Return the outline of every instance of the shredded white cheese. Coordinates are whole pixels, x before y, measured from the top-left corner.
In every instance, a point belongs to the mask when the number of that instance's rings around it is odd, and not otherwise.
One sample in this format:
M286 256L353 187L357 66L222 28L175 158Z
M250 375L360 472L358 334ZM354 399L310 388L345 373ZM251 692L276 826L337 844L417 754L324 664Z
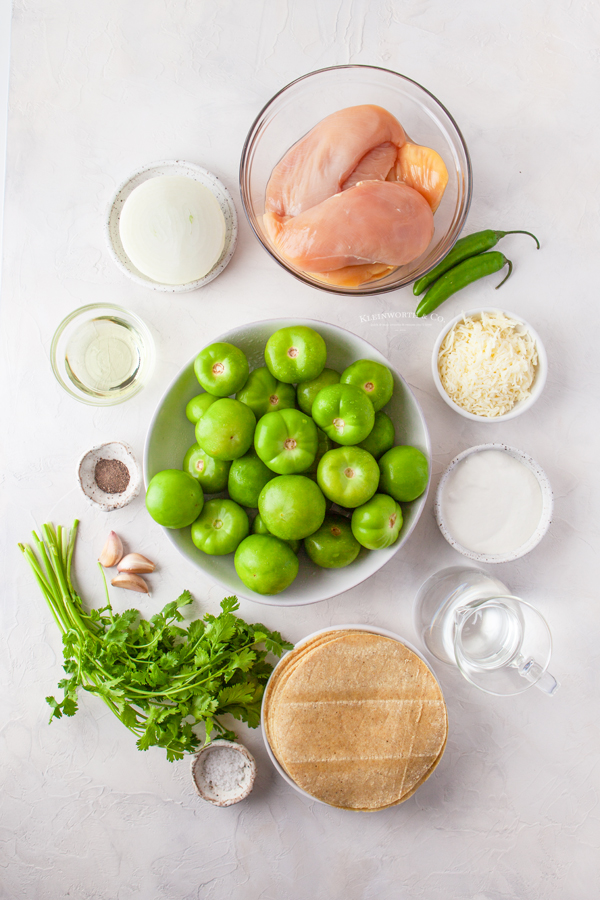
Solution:
M488 417L499 417L510 411L517 402L530 396L530 388L533 382L538 359L534 340L522 324L501 313L482 313L476 317L465 317L450 330L442 342L438 357L438 369L442 385L449 396L455 403L472 414Z

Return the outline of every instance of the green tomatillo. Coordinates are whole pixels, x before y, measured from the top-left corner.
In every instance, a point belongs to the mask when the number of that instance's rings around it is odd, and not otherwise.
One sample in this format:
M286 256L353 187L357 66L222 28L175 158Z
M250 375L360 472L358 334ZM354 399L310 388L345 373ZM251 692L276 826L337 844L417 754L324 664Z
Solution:
M317 482L325 496L341 507L354 508L363 504L373 496L377 489L380 475L377 462L369 452L359 447L340 447L326 453L320 461L317 472Z
M227 487L230 498L244 507L257 508L259 495L265 484L276 476L253 452L233 461L229 473Z
M360 388L371 401L375 411L379 410L391 399L394 385L391 371L385 366L372 360L362 359L351 364L341 375L340 383L353 384Z
M259 457L272 471L282 475L287 475L305 471L314 461L318 447L317 427L312 419L297 409L284 409L278 412L267 413L257 423L254 438L254 447Z
M369 434L373 428L375 416L373 405L364 392L358 386L340 383L323 388L314 400L312 408L312 415L315 422L328 435L331 440L343 445L352 445L364 440Z
M269 371L266 367L259 367L251 372L246 383L242 389L236 393L236 398L250 407L258 420L267 413L287 408L294 408L296 401L296 393L293 385L278 381Z
M195 359L194 370L200 385L209 393L218 397L226 397L242 389L248 377L249 371L248 361L242 350L227 342L215 342L202 350Z
M319 376L309 381L303 382L298 384L296 389L298 405L303 412L308 415L312 415L312 405L318 393L323 388L340 382L340 374L333 369L325 368Z
M230 462L215 459L202 450L198 444L193 444L186 453L183 462L183 470L197 479L204 493L212 494L221 492L226 488L230 466Z
M427 488L429 473L428 458L417 448L403 445L393 447L384 454L379 461L379 468L381 473L380 490L389 495L399 502L409 502L420 496Z
M202 393L192 398L186 406L186 416L191 423L196 424L197 422L212 403L214 403L218 398L208 393Z
M352 533L358 542L367 549L373 550L386 548L395 543L402 527L403 521L401 506L389 495L376 493L371 499L353 511L351 523Z
M342 568L353 562L360 551L360 544L352 533L350 522L345 516L334 514L327 514L321 527L311 535L304 539L304 547L311 560L317 565L324 568Z
M231 499L219 499L207 500L200 515L192 525L191 535L194 545L208 555L224 555L234 552L240 543L249 534L249 521L245 510Z
M256 420L253 412L249 407L237 400L228 398L222 398L213 403L199 420L195 427L196 440L199 446L212 457L222 460L232 460L241 457L248 451L252 444Z
M270 533L283 540L302 539L317 530L321 525L325 517L326 503L322 492L318 485L308 477L301 475L282 475L267 483L259 496L258 506L261 517Z
M197 480L188 473L178 469L167 469L156 474L150 481L146 494L146 507L152 518L162 526L175 529L183 528L191 524L201 512L204 502L203 492Z
M393 423L389 416L384 411L379 411L375 413L375 419L373 429L365 439L358 444L358 445L372 454L377 459L394 446L395 438L395 431Z
M273 376L278 380L289 384L309 381L320 375L325 366L327 352L325 342L321 335L310 327L298 325L286 327L278 330L268 339L264 352L266 365Z
M299 564L297 557L287 543L269 534L253 534L244 539L237 548L234 559L236 572L246 587L262 595L275 595L286 589L294 580L298 572Z

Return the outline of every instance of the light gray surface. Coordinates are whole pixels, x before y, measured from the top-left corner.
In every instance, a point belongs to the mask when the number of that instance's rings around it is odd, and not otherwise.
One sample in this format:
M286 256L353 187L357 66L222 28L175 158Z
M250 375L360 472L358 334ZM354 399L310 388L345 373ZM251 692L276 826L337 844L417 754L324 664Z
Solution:
M0 641L0 682L3 692L0 734L0 898L20 898L266 900L323 898L457 900L578 900L596 895L598 880L598 488L598 175L600 57L597 9L583 0L502 4L325 0L207 3L103 0L93 3L15 0L2 306L3 570ZM76 485L76 462L85 450L105 440L125 440L141 460L146 429L163 389L197 348L234 324L283 315L305 315L341 325L373 342L407 379L424 409L433 443L433 491L445 466L459 451L485 440L502 441L530 453L548 473L556 497L555 518L548 535L530 555L492 570L507 586L543 611L556 639L551 670L563 685L554 699L533 691L505 700L480 694L450 669L438 667L451 721L447 751L434 775L406 805L370 816L329 809L295 795L272 768L257 731L238 730L259 764L251 798L227 810L201 803L191 785L188 760L169 765L160 750L138 753L130 735L94 697L83 696L77 717L48 725L45 701L61 676L59 635L15 543L44 521L82 520L76 573L83 593L96 603L102 596L95 562L110 529L157 564L149 600L112 592L118 608L137 604L150 615L189 586L201 611L215 611L224 591L183 560L145 513L142 498L109 515L91 510ZM113 266L103 243L104 210L117 185L139 166L159 158L189 159L218 174L237 200L237 166L244 136L259 109L285 82L311 69L347 61L394 67L428 87L448 108L465 134L474 165L474 200L467 228L527 228L541 236L541 252L524 236L509 237L500 245L517 270L502 289L502 304L532 322L547 347L550 371L544 395L525 416L490 427L464 420L443 404L430 378L431 349L441 324L410 319L415 302L409 289L373 300L329 297L293 281L260 248L241 216L238 249L224 274L198 293L168 297L133 284ZM140 313L154 333L159 358L151 383L130 402L108 409L89 408L71 399L54 381L47 356L54 327L75 306L112 301ZM364 585L320 605L283 610L242 602L242 614L297 638L322 627L346 621L373 623L415 640L410 604L419 584L438 568L464 562L440 535L433 517L432 497L406 548ZM497 301L492 279L471 287L440 310L441 317Z
M12 4L11 0L0 0L0 247L2 243L5 174L6 146L7 116L9 73L10 44ZM0 260L0 287L1 283L2 268Z

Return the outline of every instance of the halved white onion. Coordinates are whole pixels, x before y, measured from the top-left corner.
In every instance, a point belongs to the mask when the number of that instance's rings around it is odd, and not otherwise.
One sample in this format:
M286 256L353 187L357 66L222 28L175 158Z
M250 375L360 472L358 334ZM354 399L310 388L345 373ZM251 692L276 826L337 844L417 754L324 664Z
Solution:
M192 178L176 175L151 178L134 189L122 206L119 223L120 238L126 254L141 273L159 283L173 285L186 284L204 277L213 268L223 251L226 229L225 220L218 201L209 189Z

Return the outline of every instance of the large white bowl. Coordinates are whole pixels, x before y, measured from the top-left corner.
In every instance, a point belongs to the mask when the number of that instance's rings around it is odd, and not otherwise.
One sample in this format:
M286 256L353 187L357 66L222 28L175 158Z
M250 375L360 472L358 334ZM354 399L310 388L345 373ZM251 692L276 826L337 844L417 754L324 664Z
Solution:
M261 595L247 588L235 572L233 554L225 556L208 556L192 543L190 528L177 530L165 529L167 536L183 555L232 593L267 605L288 606L313 603L338 595L362 582L379 569L404 546L415 526L426 502L427 489L421 497L409 504L403 504L404 525L397 542L387 549L374 551L362 550L353 564L341 569L325 569L314 566L301 550L299 573L293 584L282 593L272 596ZM278 329L293 325L310 325L322 335L328 347L327 366L342 371L357 359L368 358L390 367L394 378L394 395L385 409L394 422L397 443L415 446L431 458L429 434L420 406L406 383L384 356L365 340L337 326L313 320L291 318L256 322L240 326L213 339L233 343L245 352L252 368L264 365L263 351L268 338ZM185 417L185 406L190 399L202 391L193 372L193 358L176 377L161 400L148 430L144 456L144 476L146 485L157 472L170 468L181 468L185 452L195 442L194 427Z
M363 631L392 639L403 644L423 661L437 680L437 676L430 663L414 645L402 637L393 632L374 626L358 624L345 624L326 627L306 636L295 644L294 649L299 648L305 643L321 634L333 631ZM266 750L273 765L282 778L300 794L310 800L324 805L328 804L305 791L287 774L277 759L271 747L266 733L264 721L264 703L261 708L261 731ZM440 757L428 773L427 778L432 774L443 754L443 750ZM273 669L269 681L273 678L276 669L285 657L284 655Z

